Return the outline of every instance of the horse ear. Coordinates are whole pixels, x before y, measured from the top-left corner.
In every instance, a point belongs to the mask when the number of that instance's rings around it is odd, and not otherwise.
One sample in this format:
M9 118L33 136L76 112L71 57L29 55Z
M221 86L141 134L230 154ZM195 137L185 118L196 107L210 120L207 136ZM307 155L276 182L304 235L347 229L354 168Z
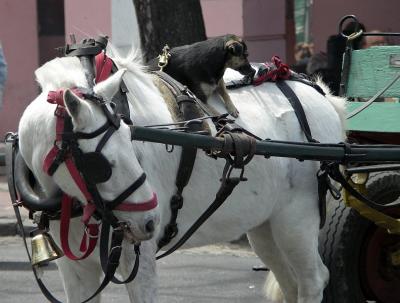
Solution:
M93 89L95 93L100 95L106 100L111 102L112 98L117 92L120 87L121 82L123 76L126 71L126 69L120 69L114 74L112 76L96 85Z
M80 111L82 101L69 89L66 89L64 93L64 103L65 105L67 110L71 117L77 118Z

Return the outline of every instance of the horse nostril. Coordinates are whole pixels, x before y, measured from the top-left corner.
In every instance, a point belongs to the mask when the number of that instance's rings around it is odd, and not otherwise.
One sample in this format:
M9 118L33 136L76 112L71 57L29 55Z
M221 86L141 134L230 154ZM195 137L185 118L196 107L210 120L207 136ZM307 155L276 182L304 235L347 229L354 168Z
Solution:
M150 233L154 232L155 226L154 221L152 220L150 220L145 224L145 228L146 232Z

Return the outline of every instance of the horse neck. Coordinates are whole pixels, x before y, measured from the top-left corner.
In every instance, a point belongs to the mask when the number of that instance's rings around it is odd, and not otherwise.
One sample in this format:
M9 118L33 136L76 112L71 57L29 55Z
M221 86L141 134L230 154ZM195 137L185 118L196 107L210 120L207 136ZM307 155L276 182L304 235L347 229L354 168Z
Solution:
M173 122L165 102L155 85L154 85L150 76L146 75L140 78L133 74L132 76L128 75L124 80L129 88L128 98L130 105L131 115L134 125L143 126L155 124L164 124Z

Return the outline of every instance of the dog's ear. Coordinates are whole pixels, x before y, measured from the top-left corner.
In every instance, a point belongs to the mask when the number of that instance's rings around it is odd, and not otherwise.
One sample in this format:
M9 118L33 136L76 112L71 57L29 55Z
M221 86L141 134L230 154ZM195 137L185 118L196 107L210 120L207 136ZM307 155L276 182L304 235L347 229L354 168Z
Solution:
M242 55L244 51L244 47L243 46L240 42L234 41L234 42L227 44L227 48L228 52L235 56L240 56Z
M247 57L248 55L247 48L246 44L242 41L230 40L225 44L226 51L234 56L240 57L243 56Z

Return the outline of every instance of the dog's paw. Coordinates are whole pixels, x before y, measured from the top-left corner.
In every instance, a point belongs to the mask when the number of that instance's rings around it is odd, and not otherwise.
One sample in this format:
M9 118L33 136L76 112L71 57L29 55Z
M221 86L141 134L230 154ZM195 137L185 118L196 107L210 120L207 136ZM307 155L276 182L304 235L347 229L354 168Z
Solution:
M228 111L230 115L236 118L239 116L239 111L235 108L228 108Z

